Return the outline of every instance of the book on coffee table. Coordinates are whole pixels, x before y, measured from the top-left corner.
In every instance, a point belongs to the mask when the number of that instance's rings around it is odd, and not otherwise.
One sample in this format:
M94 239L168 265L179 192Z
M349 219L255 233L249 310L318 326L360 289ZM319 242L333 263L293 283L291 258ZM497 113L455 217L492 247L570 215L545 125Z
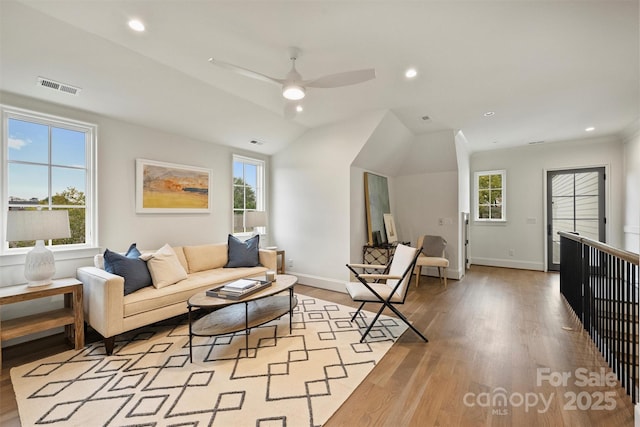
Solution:
M271 285L271 281L252 279L242 279L228 283L206 291L206 295L210 297L238 300L254 293Z

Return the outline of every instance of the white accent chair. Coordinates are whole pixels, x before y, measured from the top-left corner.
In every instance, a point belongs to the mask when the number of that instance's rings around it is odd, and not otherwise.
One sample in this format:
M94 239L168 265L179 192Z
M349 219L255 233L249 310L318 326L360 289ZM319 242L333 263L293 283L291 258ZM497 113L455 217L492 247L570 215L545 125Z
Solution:
M444 286L447 287L447 272L446 270L449 266L449 261L445 256L445 250L447 243L445 239L440 236L435 236L425 235L418 238L417 247L422 250L417 259L414 272L416 276L415 283L418 288L422 267L438 267L438 273L441 283L444 279ZM441 269L444 269L444 276L443 274Z
M362 303L350 321L354 321L366 303L380 303L380 308L362 336L360 341L362 343L386 306L391 310L418 335L427 343L427 338L411 324L408 320L394 305L404 304L409 287L412 272L415 266L416 260L420 252L418 249L400 244L396 249L389 265L353 264L346 264L359 281L347 283L346 288L352 299ZM369 274L357 272L361 269L371 269L380 270L380 273Z

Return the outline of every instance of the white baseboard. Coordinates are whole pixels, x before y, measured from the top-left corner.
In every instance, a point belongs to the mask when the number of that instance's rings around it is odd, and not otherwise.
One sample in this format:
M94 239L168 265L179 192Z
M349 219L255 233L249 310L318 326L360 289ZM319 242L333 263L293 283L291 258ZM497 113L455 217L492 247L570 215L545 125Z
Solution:
M535 262L518 260L499 259L487 258L471 258L471 265L478 265L500 267L529 270L544 271L544 263Z
M446 268L444 273L448 279L460 280L464 276L464 272L459 269ZM426 276L435 277L439 277L437 267L422 267L421 275Z
M342 281L334 279L323 277L305 274L297 272L292 271L288 271L287 274L295 275L298 279L298 283L337 292L346 293L346 280Z
M323 289L337 292L346 293L345 281L312 275L291 271L287 271L287 274L295 275L298 279L298 283ZM464 277L464 273L456 269L446 269L445 273L448 279L460 280ZM422 274L428 276L438 277L437 268L423 267Z

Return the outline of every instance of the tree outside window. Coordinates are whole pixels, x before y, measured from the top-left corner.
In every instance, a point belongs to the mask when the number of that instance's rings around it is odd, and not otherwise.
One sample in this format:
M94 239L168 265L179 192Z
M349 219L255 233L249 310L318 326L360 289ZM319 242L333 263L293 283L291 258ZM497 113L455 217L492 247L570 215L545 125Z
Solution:
M478 221L504 221L506 218L505 213L506 175L506 171L502 170L495 171L475 172L475 196L476 204L475 219Z
M264 162L260 160L247 158L238 156L234 156L233 165L233 233L237 234L253 232L253 229L248 229L245 225L245 215L246 211L264 210Z

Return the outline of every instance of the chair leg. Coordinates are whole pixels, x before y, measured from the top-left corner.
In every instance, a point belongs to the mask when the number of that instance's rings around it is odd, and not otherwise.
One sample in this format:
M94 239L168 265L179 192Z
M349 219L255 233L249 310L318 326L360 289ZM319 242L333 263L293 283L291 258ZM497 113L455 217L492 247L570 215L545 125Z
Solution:
M362 336L360 340L361 344L363 342L367 335L370 331L375 323L378 319L384 309L386 304L382 304L379 311L378 311Z
M444 276L444 286L446 290L447 284L447 276L446 271L445 269Z
M428 342L428 339L410 323L408 319L398 310L392 305L391 304L387 304L388 307L410 328L419 336L426 342Z
M352 322L354 321L356 317L364 306L366 302L362 302L362 303L354 314L351 319L351 323Z
M420 266L417 267L416 276L416 287L419 287L419 283L421 274L421 271L422 267Z

